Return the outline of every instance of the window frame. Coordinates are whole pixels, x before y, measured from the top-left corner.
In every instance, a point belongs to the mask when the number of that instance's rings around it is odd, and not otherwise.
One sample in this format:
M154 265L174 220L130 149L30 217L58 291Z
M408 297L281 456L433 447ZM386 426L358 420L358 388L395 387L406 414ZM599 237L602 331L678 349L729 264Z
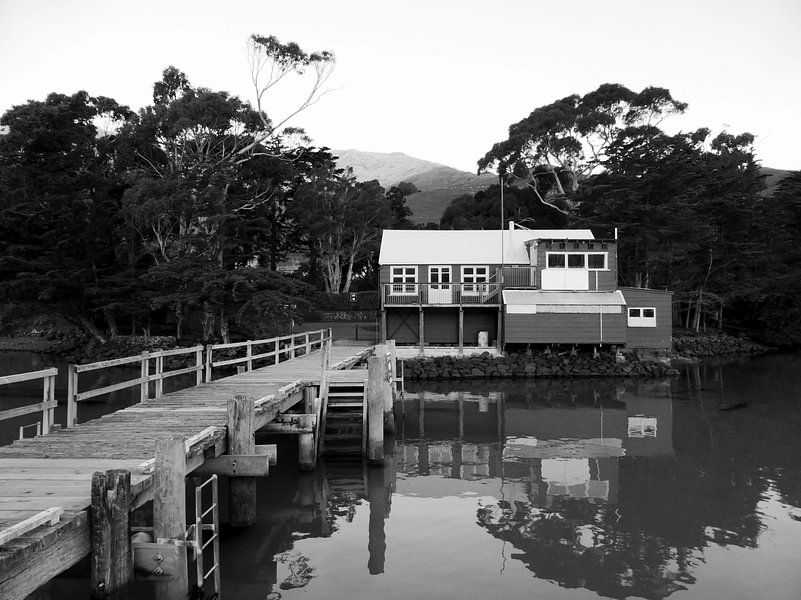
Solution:
M418 265L392 265L390 268L390 295L418 295ZM395 281L396 276L403 279L400 281ZM413 270L413 273L407 273L406 270ZM410 276L412 279L408 279Z
M489 273L489 265L461 265L461 291L463 295L478 295L483 293L487 293L490 274ZM475 270L484 269L483 280L475 280L479 275ZM465 272L466 269L473 269L473 274L468 276ZM467 281L466 277L472 277L473 281Z
M581 252L559 251L555 252L547 251L545 259L545 269L554 269L577 270L581 269L589 271L609 271L608 260L609 256L608 252ZM589 266L589 256L603 256L603 267L593 267ZM570 266L570 256L583 255L583 266ZM551 256L562 256L563 266L551 266Z
M627 327L649 328L648 327L654 328L657 327L656 309L652 306L639 306L635 307L627 307ZM645 316L645 311L652 311L652 316Z

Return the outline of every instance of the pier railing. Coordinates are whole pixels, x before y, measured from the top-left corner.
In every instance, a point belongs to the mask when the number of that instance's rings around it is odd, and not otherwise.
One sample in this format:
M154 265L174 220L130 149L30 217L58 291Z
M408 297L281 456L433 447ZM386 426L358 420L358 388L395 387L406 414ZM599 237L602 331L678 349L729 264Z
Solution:
M150 383L155 381L155 398L163 396L163 383L165 379L191 373L196 373L196 385L202 383L203 361L203 346L198 346L151 352L145 351L138 355L78 365L72 364L68 365L67 380L68 387L67 396L67 412L66 427L73 427L77 422L77 406L79 402L124 389L138 386L140 390L140 401L146 401L150 396ZM135 364L139 364L140 376L95 389L79 392L79 374L98 370ZM194 365L166 371L164 358L194 355ZM151 361L155 363L151 373Z
M0 412L0 421L6 420L42 411L41 421L36 423L37 430L36 435L48 435L54 422L55 409L57 405L55 398L55 379L58 371L56 367L36 371L4 376L0 376L0 386L41 379L43 383L43 390L42 401L35 404L8 409ZM23 439L25 429L30 426L20 426L19 439Z
M254 362L268 360L275 364L292 359L299 355L299 351L303 350L302 354L307 354L316 349L321 349L326 341L332 339L331 329L323 329L315 331L305 332L266 339L222 344L207 345L206 350L206 383L213 380L213 368L227 366L243 367L247 371L252 370ZM224 350L235 350L244 348L245 352L243 356L214 360L214 352Z

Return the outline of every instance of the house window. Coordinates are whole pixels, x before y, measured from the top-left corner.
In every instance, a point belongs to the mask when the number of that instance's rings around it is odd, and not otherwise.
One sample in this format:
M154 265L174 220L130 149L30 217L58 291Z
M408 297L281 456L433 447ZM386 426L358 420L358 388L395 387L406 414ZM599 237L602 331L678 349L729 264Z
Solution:
M607 268L606 263L607 253L587 253L587 265L590 270L604 270Z
M417 266L393 266L391 269L391 274L392 294L417 294L417 289L416 283L417 281Z
M585 268L585 255L576 253L568 253L567 256L567 264L568 268Z
M607 270L607 253L601 253L567 252L569 253L547 253L547 267L554 269L563 269L565 268L574 269Z
M655 312L655 308L649 307L641 307L637 308L628 308L628 327L657 327Z
M484 284L489 281L489 270L488 266L462 266L462 280L463 284L462 293L467 294L477 294L481 292L486 293L487 289L487 285L476 285L479 284Z

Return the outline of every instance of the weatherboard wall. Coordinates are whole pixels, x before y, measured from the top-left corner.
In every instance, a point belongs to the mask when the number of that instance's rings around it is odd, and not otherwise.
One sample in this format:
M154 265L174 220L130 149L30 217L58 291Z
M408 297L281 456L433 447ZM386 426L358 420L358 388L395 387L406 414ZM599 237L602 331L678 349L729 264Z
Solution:
M547 254L553 252L560 252L569 253L573 252L590 253L607 253L607 268L603 270L587 270L588 281L586 289L590 291L611 291L617 289L617 272L618 268L617 257L617 243L613 241L606 241L607 248L603 248L601 242L592 240L593 247L589 248L587 241L580 241L578 249L574 247L574 243L570 241L561 242L552 240L542 240L530 249L536 253L535 265L537 269L537 287L542 289L542 270L547 269ZM565 248L560 248L560 243L564 243Z
M589 313L557 313L505 314L505 343L536 344L623 344L626 340L626 325L625 314L622 310L619 314Z
M625 287L619 288L623 294L628 308L655 308L656 327L627 327L627 341L626 346L630 348L657 349L669 349L672 345L672 291Z

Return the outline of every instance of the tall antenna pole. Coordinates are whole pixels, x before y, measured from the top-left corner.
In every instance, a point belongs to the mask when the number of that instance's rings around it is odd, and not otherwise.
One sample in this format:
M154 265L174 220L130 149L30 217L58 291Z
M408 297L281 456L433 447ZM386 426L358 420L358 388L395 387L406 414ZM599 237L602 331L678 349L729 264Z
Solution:
M504 213L504 184L502 171L499 171L500 195L501 212L500 216L501 232L501 273L498 281L502 284L503 282L504 254L504 234L505 230Z

